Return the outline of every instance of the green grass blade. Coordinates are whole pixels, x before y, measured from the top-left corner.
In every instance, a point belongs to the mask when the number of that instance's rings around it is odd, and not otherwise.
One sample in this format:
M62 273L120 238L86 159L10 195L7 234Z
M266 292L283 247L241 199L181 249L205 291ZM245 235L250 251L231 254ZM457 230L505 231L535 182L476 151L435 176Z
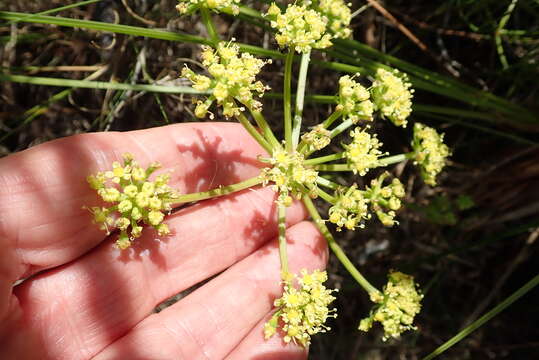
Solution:
M172 93L193 94L197 95L204 94L208 94L208 92L202 92L186 86L168 86L160 85L138 84L116 83L96 81L80 80L67 79L44 77L36 77L20 75L14 75L0 74L0 81L7 81L19 83L24 83L49 86L70 87L97 89L127 90L136 91L142 91L160 93Z
M0 11L0 19L15 21L38 23L95 30L135 36L141 36L164 40L204 44L210 45L211 41L202 37L174 32L165 30L154 29L125 25L107 23L103 22L65 18L63 17L40 15L33 15L30 17L24 13Z
M505 309L527 293L539 284L539 275L537 275L506 299L491 310L468 326L424 358L421 360L430 360L441 354L457 343Z
M51 14L70 9L83 6L102 1L103 0L88 0L84 1L59 7L40 12L33 14L26 14L26 15L23 19L17 20L13 20L9 23L15 23L21 21L28 21L33 17L37 15L46 15Z

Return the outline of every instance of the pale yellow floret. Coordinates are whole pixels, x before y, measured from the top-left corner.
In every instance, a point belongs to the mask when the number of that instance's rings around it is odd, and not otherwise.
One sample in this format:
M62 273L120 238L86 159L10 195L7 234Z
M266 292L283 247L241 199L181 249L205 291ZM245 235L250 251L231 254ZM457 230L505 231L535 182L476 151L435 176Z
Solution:
M392 72L379 68L376 73L375 80L371 88L371 92L374 104L384 117L392 121L395 125L399 126L406 127L408 118L412 111L412 104L413 90L405 75L401 74L396 70Z
M102 229L110 232L109 227L115 226L121 231L116 244L118 248L124 249L130 246L133 239L141 235L143 228L139 223L141 221L154 227L161 236L169 233L168 225L162 223L166 212L170 211L171 205L179 195L167 184L170 178L169 174L162 174L156 177L155 181L148 180L149 176L160 167L159 163L152 163L145 170L140 167L130 154L124 154L124 163L114 162L111 170L88 176L87 180L92 188L96 189L98 193L104 201L111 203L110 207L93 207L88 209L94 216L94 222L99 224Z
M351 34L351 30L349 27L352 17L352 13L350 9L349 4L342 0L318 0L318 6L314 7L323 15L327 17L328 21L327 27L335 38L348 38ZM312 4L316 4L315 0Z
M302 6L294 4L288 5L284 13L273 3L268 10L266 15L270 22L271 27L276 28L278 32L275 36L277 43L282 47L287 46L304 53L309 51L313 48L320 49L331 46L331 35L326 33L326 27L329 19L315 10L311 9L304 5Z
M239 15L239 5L242 0L178 0L181 2L175 8L182 14L187 14L192 12L201 7L204 7L216 11L221 11L230 12L235 15Z
M320 125L315 126L312 130L302 135L302 141L308 145L309 151L315 151L320 150L330 144L331 140L331 132L325 128L323 124L318 124Z
M353 172L363 176L371 169L380 165L379 158L383 153L378 149L383 145L377 138L376 134L372 135L367 132L368 128L362 129L357 127L349 133L352 138L352 142L350 144L344 145L346 158L351 167Z
M443 142L444 134L438 134L435 129L429 127L419 123L414 124L414 133L412 145L414 152L414 163L419 165L421 170L421 174L425 182L426 183L433 186L436 185L436 176L442 171L446 164L447 158L450 154L449 148Z
M398 338L404 331L417 329L413 324L414 317L421 311L421 302L423 295L419 292L412 276L407 275L400 272L390 272L388 276L388 281L382 293L371 293L371 300L377 304L371 312L370 316L360 321L359 330L367 332L370 329L375 321L381 323L384 329L383 341L392 338Z
M349 230L353 230L357 227L364 227L363 221L370 218L368 211L368 200L364 197L363 192L357 189L357 185L355 184L344 191L337 191L336 196L337 201L329 210L329 221L337 226L337 231L340 231L344 227Z
M307 189L312 196L316 197L317 182L318 172L311 168L306 167L304 163L304 156L298 152L288 153L285 149L278 148L274 150L273 157L267 160L273 167L262 169L260 176L263 181L263 186L271 182L275 191L280 193L278 201L286 206L290 206L292 202L290 194L300 199Z
M305 347L310 344L311 337L317 333L329 330L325 323L328 317L336 317L335 310L328 309L329 304L336 298L331 294L337 290L328 290L322 283L328 279L325 271L316 270L310 274L305 269L300 272L302 276L297 278L298 288L294 284L294 279L288 279L283 281L284 289L282 297L275 300L274 304L276 311L272 317L264 326L264 330L265 338L268 339L274 335L279 327L279 319L283 323L281 328L284 334L283 340L286 342L293 342Z
M370 94L368 90L359 83L355 81L348 74L339 78L339 90L337 110L342 112L344 118L350 119L354 124L362 120L372 120L374 110L374 106L370 99Z
M212 92L209 98L206 102L199 101L195 109L195 115L200 118L204 117L208 112L210 106L215 99L223 108L223 114L227 117L237 116L245 110L243 105L260 112L262 104L254 96L260 97L269 88L255 78L265 64L271 62L255 58L249 54L239 52L239 45L221 42L215 50L205 45L202 52L203 65L207 67L212 78L198 75L187 67L182 70L182 76L188 79L192 82L195 89Z
M402 203L401 199L405 196L404 187L400 181L396 178L393 179L390 185L383 186L383 182L389 175L386 171L376 179L372 179L370 186L366 188L364 195L368 200L370 208L376 215L380 221L384 226L391 227L398 223L395 221L396 211L401 207Z

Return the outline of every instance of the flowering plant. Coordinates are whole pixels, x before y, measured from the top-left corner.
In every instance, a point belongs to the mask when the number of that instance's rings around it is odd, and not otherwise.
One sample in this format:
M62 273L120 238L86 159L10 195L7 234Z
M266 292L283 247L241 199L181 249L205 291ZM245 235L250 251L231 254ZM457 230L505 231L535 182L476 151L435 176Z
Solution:
M436 177L445 165L449 150L443 143L443 135L422 124L415 123L411 152L389 156L370 124L380 119L386 119L397 126L406 127L412 110L413 91L405 75L390 69L378 69L369 86L364 86L359 74L340 77L334 98L336 105L333 112L321 123L301 135L306 79L312 49L330 48L333 39L350 36L351 11L343 0L306 1L285 6L271 4L264 17L275 31L275 39L280 48L288 48L284 63L283 105L284 141L279 141L263 115L263 105L259 98L269 88L256 78L263 66L269 62L241 52L238 45L220 40L209 11L237 13L241 10L237 1L181 0L178 9L181 13L200 11L211 38L202 49L202 62L209 76L196 73L185 66L181 75L191 81L193 88L208 94L206 99L196 101L195 116L202 118L209 115L212 120L220 110L225 117L238 120L268 154L261 153L259 159L267 165L256 178L209 192L180 195L168 187L166 175L159 175L153 182L148 179L158 165L153 163L145 171L127 154L123 167L115 163L111 171L88 177L89 183L111 207L90 208L96 220L107 232L111 226L122 230L116 245L124 250L142 231L141 222L155 227L161 235L168 232L163 220L165 212L171 209L172 204L224 195L258 184L271 187L277 194L279 248L283 293L274 303L275 312L264 328L266 339L281 331L284 341L308 346L312 335L330 329L325 323L327 318L336 316L335 310L329 308L335 297L323 284L327 279L326 271L316 270L311 273L291 274L288 268L285 220L287 209L295 199L302 201L330 248L360 286L366 290L375 305L369 316L360 322L359 329L367 332L376 321L383 325L385 339L398 337L404 330L415 329L414 318L420 310L422 297L412 276L391 271L387 285L380 291L362 275L338 244L326 223L334 224L338 230L364 228L373 215L385 226L391 227L399 223L395 220L405 194L404 185L386 171L372 178L369 186L362 188L356 184L345 185L329 180L323 173L346 171L363 177L371 174L372 170L389 166L409 159L419 166L421 175L427 184L434 185ZM312 158L313 153L326 148L334 138L348 130L352 141L341 144L342 151ZM292 70L297 52L301 55L295 102L292 96ZM330 204L327 218L322 217L313 203L313 198L321 198ZM223 109L210 111L215 104Z

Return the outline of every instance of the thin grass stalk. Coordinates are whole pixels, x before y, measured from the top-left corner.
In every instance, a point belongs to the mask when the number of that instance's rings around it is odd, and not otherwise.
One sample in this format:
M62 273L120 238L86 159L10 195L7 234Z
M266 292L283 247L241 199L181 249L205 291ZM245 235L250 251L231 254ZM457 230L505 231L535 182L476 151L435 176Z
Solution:
M421 360L430 360L441 354L487 322L523 296L539 284L539 275L536 276L491 310L468 326Z

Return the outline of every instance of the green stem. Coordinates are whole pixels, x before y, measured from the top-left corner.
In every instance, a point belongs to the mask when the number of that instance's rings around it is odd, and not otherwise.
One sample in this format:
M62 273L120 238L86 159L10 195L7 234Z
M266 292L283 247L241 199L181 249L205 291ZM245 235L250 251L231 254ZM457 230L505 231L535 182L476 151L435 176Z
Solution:
M336 203L336 198L319 188L317 188L316 191L318 195L319 196L326 201L332 205Z
M318 176L316 181L317 183L318 184L324 186L333 190L337 190L340 186L340 185L336 183L322 177Z
M292 127L291 104L291 87L292 71L292 67L294 56L294 48L290 48L290 49L285 60L284 83L284 121L285 143L286 150L290 152L292 151Z
M316 226L326 239L330 248L346 269L359 284L364 289L370 294L373 293L379 293L379 290L369 283L366 279L351 262L342 249L337 243L318 212L311 199L306 196L303 201Z
M309 62L310 62L310 51L302 53L296 94L295 113L292 130L292 149L296 148L298 144L300 135L304 103L306 82Z
M204 6L199 7L202 18L202 20L206 28L214 47L219 43L220 39L213 22L211 16L209 9Z
M404 153L382 158L379 159L379 166L386 166L402 162L413 157L413 152L408 152L410 153Z
M217 188L207 191L195 193L180 195L177 199L176 203L182 203L198 201L220 196L226 195L232 193L243 190L256 185L262 183L262 179L257 176L235 184L225 186L221 186Z
M330 138L333 138L341 133L353 125L355 124L349 119L348 119L339 124L338 126L331 130Z
M255 121L260 128L266 140L271 144L273 148L280 148L281 146L280 142L277 139L271 129L271 128L265 119L262 113L253 109L245 104L244 104L249 110ZM270 152L270 156L271 154L273 152Z
M422 360L430 360L441 354L464 338L505 309L539 284L539 275L536 276L491 310L468 326L435 350L430 354L423 358Z
M193 94L200 95L209 93L206 91L200 91L187 86L171 86L155 85L139 84L119 83L85 80L80 80L57 78L39 77L20 75L16 75L0 74L0 82L5 81L38 85L65 87L100 89L122 90L135 91L142 91L164 93L174 93Z
M239 121L253 138L271 155L273 151L272 147L266 140L250 122L241 112L240 114L236 116Z
M315 165L325 163L330 161L337 160L344 158L345 156L344 152L339 152L341 153L336 153L320 157L308 159L304 161L305 166L306 165Z
M353 168L347 164L328 164L324 165L318 165L313 168L317 171L332 171L339 172L352 171Z
M390 165L401 162L407 159L411 159L413 156L413 152L408 152L410 153L405 153L391 156L382 158L379 159L379 163L378 167L381 167ZM318 171L352 171L353 167L347 164L328 164L324 165L320 165L314 166L314 169ZM322 159L323 157L319 158L312 159L310 160Z
M339 118L342 116L342 112L340 111L334 111L323 123L323 127L327 129L328 128Z
M284 279L288 274L288 263L287 252L286 229L286 208L284 204L277 202L278 206L278 227L279 235L278 239L279 247L279 255L281 266L281 273Z

